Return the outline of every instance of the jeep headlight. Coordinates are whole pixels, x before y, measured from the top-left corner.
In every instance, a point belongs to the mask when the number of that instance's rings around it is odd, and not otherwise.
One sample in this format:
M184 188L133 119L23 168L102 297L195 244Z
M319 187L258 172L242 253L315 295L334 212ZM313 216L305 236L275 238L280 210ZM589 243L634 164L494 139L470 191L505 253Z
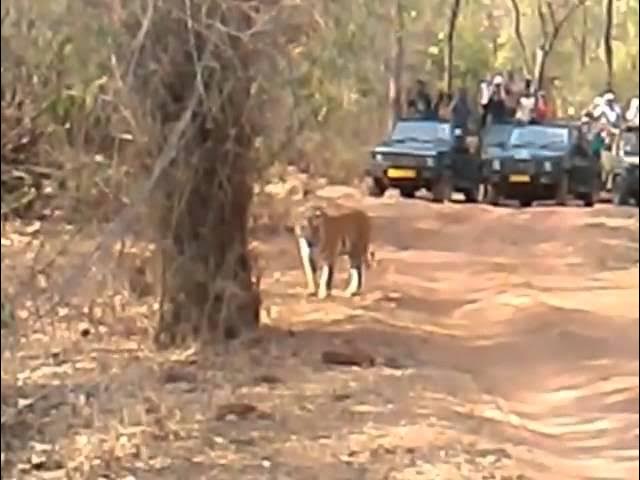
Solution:
M427 167L432 167L435 165L435 161L434 157L426 157L425 160Z
M552 172L552 170L553 170L551 161L547 161L544 161L543 166L544 171L547 172Z
M501 169L501 161L498 159L493 159L491 165L492 165L492 169L497 171Z
M384 157L383 154L379 153L376 153L374 157L376 162L382 162L384 161Z

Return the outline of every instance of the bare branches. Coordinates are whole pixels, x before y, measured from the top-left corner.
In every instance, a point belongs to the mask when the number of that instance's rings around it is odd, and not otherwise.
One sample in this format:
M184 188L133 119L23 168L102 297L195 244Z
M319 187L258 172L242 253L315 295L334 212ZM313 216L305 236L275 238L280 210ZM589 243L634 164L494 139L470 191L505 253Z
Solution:
M398 118L402 116L403 108L403 71L405 67L405 55L404 34L405 26L404 17L405 13L401 0L396 0L391 8L391 14L393 33L393 53L392 51L393 68L389 80L389 86L388 90L390 109L390 125L392 126Z
M544 8L542 0L538 0L536 10L540 25L543 42L546 42L550 35L550 31L548 25L547 19Z
M513 16L513 32L522 54L525 69L528 75L532 73L531 62L529 58L529 53L522 32L522 23L520 6L518 0L510 0Z
M454 44L456 28L461 8L462 0L452 0L451 9L448 23L446 47L447 50L445 63L445 87L448 93L452 93L453 73Z
M143 45L153 17L155 4L155 0L147 0L147 11L138 34L134 40L132 46L133 53L132 54L127 71L126 80L126 86L130 88L140 52Z
M551 0L539 0L537 4L537 14L539 19L542 37L537 53L536 70L535 78L537 87L541 88L544 78L547 60L554 48L557 41L569 19L574 15L579 8L583 8L586 4L586 0L571 0L563 14L559 16L556 8Z
M613 25L613 19L614 13L613 4L613 0L605 0L605 11L604 9L605 25L603 35L603 43L607 73L607 87L611 90L613 87L614 74L613 69L613 49L612 45Z
M576 0L572 2L563 15L558 18L557 13L551 1L547 0L546 3L546 14L541 10L539 10L539 15L541 15L541 24L543 27L543 42L544 40L546 50L551 50L555 44L565 25L575 12L586 4L586 0ZM549 31L548 25L550 22L551 28Z

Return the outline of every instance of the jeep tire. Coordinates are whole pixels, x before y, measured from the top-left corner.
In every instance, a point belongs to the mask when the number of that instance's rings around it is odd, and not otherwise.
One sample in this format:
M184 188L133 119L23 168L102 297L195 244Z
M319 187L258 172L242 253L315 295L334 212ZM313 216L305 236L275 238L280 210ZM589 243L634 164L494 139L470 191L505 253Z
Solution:
M488 204L494 206L498 206L500 202L501 198L500 192L496 186L488 182L485 186L485 192L484 201Z
M451 180L449 174L444 173L438 180L435 184L432 191L433 201L438 203L442 203L450 201L452 193L452 189Z
M569 176L568 172L562 172L556 189L555 201L556 205L561 206L566 206L568 202L569 190Z
M382 181L376 178L366 178L366 187L368 195L372 197L378 198L383 197L385 193L387 188Z
M469 189L465 190L463 193L465 201L465 202L470 203L477 203L481 197L481 187L482 186L478 185Z
M620 206L626 206L630 204L630 196L626 187L623 175L618 175L614 178L612 187L613 201L614 204Z
M410 199L415 198L416 191L417 189L413 187L400 187L399 189L401 197Z

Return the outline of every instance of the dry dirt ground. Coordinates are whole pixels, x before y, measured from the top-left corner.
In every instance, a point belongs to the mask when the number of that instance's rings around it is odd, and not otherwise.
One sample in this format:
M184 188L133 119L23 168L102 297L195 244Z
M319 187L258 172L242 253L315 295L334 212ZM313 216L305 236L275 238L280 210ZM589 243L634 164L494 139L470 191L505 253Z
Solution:
M622 479L638 479L638 210L599 205L595 209L540 207L527 210L455 204L435 205L422 200L402 200L392 197L377 200L349 197L343 201L362 204L374 218L377 265L367 273L366 292L358 299L345 299L336 294L326 301L305 298L293 240L284 233L273 232L258 239L264 266L264 328L257 337L206 355L187 351L159 353L148 345L149 312L144 306L112 307L112 315L89 313L82 320L58 311L57 322L19 320L22 339L6 346L3 331L3 478L286 480ZM365 351L375 357L375 365L365 368L328 366L321 361L322 352L329 349ZM18 234L3 240L3 284L14 263L27 258ZM231 402L246 404L235 412L220 409ZM346 280L344 267L336 277L336 287Z

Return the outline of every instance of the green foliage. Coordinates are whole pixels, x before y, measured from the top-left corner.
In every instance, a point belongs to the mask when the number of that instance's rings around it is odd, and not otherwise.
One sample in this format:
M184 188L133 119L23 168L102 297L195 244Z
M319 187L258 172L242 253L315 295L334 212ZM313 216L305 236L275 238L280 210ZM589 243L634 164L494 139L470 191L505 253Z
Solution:
M259 143L265 165L271 161L270 156L282 157L282 144L290 137L295 158L318 164L320 170L335 162L361 162L367 146L379 139L387 127L389 79L393 60L395 2L384 0L337 0L330 2L304 2L288 7L287 13L300 19L299 28L281 33L290 47L288 58L277 58L280 75L261 88L280 91L280 106L268 105L268 116L275 127L271 138L263 138ZM103 139L115 136L111 93L121 81L115 74L124 72L126 66L113 63L114 51L131 51L130 36L123 35L122 26L111 21L107 4L66 0L32 1L4 4L2 39L2 63L3 89L8 83L31 86L34 105L42 105L44 121L62 132L66 142L110 156ZM465 84L473 89L480 77L499 69L523 70L525 56L514 37L511 2L503 0L464 1L455 37L454 84ZM563 106L579 109L604 87L605 78L602 48L602 0L589 0L566 24L549 59L547 73L557 78L554 94ZM404 10L405 88L418 76L425 78L434 90L444 79L445 38L450 2L400 0ZM638 0L619 0L616 4L614 50L616 87L623 98L638 91ZM537 0L519 0L523 35L530 65L542 31L536 11ZM130 14L136 16L146 7L143 2L124 3ZM576 0L555 3L560 13ZM358 169L344 167L340 172ZM584 60L580 52L584 45Z

